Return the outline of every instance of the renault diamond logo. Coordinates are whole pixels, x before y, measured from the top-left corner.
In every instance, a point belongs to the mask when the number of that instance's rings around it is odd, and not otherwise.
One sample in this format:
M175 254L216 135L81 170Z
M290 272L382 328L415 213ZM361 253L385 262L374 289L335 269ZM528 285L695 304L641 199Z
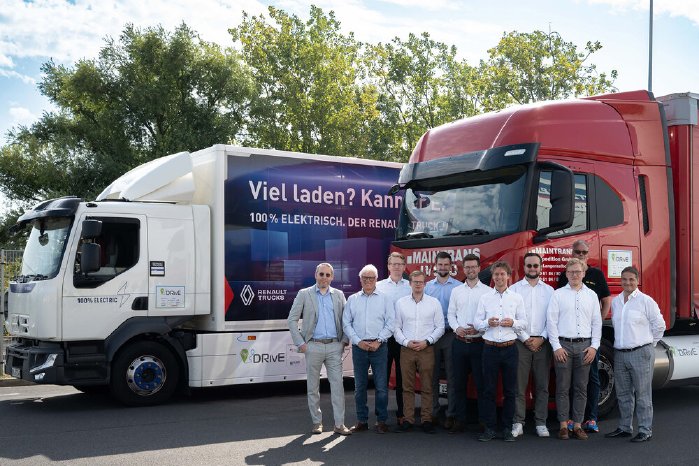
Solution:
M250 285L245 285L242 290L241 294L241 298L243 301L244 305L249 306L251 303L254 297L254 293Z

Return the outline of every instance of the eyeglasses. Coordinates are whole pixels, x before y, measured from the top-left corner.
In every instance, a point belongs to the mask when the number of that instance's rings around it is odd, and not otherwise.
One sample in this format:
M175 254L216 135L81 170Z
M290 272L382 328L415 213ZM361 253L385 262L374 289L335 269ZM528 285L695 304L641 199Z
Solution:
M328 277L328 278L332 277L332 273L319 272L316 274L320 277Z
M536 263L534 264L525 264L525 267L530 268L534 268L538 269L540 266L540 264Z
M573 253L579 255L586 255L590 252L586 250L573 250Z
M583 271L575 270L576 271L571 270L567 270L566 273L572 275L582 275L583 273Z
M361 280L368 281L374 281L378 278L374 276L360 276Z
M477 269L481 266L478 265L474 265L476 266L464 266L463 268L466 270L472 270Z

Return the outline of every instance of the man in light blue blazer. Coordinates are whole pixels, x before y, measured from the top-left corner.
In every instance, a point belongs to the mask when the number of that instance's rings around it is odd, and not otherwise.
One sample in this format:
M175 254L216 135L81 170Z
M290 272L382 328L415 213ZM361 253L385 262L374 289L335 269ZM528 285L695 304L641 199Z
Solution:
M351 431L344 424L345 409L344 390L342 371L342 356L349 339L343 334L342 315L346 300L342 291L330 287L334 274L332 265L322 262L316 267L315 278L317 284L299 291L292 305L288 319L289 327L293 342L298 348L298 352L306 355L307 391L308 403L313 425L312 433L320 434L323 430L319 388L321 367L325 365L330 386L334 418L334 432L341 435L350 435ZM301 318L301 328L298 327Z

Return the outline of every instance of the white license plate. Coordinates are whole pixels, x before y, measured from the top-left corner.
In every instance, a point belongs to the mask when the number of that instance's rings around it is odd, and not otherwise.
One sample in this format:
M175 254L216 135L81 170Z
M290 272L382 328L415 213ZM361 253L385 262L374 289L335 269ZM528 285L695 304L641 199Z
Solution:
M13 367L12 370L12 377L16 378L21 379L21 368L17 368Z

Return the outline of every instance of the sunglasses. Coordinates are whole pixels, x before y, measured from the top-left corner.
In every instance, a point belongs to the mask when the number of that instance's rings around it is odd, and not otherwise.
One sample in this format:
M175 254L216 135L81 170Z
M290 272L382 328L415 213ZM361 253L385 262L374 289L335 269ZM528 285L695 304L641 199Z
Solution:
M530 268L534 268L538 269L540 266L541 265L537 263L535 264L525 264L525 267Z
M319 272L316 274L320 277L332 277L332 273Z
M580 250L573 250L574 253L578 255L587 255L589 252L590 251Z

